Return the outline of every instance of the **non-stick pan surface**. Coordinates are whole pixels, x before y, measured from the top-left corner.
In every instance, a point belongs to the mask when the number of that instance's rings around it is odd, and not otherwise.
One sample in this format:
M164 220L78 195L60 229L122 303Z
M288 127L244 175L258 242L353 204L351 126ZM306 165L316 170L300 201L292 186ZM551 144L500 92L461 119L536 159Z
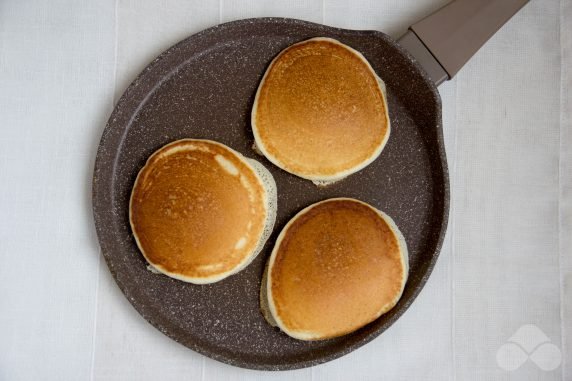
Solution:
M213 27L186 39L163 53L147 67L129 87L119 101L105 128L97 155L93 184L93 206L96 226L104 257L120 288L138 312L156 328L178 342L211 358L240 367L270 370L294 369L311 366L337 358L363 345L382 333L404 313L423 287L436 261L446 228L448 209L448 177L442 134L440 98L436 88L419 66L393 39L379 32L344 30L291 19L267 18L237 21ZM193 285L150 272L134 241L128 222L128 200L136 175L150 154L165 144L181 138L204 138L219 141L249 157L257 159L272 172L278 187L278 216L274 231L263 252L245 270L220 282L209 285ZM259 310L259 288L264 266L277 235L289 219L303 208L317 201L340 196L353 197L367 202L391 215L403 233L409 249L410 273L402 298L394 309L355 333L327 341L305 342L292 339L266 323ZM362 52L385 83L392 129L388 143L378 159L364 170L323 189L279 169L253 151L250 114L256 89L268 63L283 49L292 44L316 36L332 37Z

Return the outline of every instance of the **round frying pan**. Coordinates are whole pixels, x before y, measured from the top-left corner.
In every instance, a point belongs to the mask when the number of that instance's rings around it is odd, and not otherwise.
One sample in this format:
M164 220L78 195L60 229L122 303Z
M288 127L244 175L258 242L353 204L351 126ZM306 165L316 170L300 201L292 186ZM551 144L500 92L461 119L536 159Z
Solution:
M128 88L117 104L104 131L98 150L93 181L93 207L96 227L103 254L118 285L137 311L156 328L178 342L211 358L240 367L269 370L295 369L325 362L344 355L377 337L402 315L422 289L437 259L447 224L449 201L449 184L442 132L441 101L435 85L452 76L491 34L524 4L524 0L457 0L416 25L398 42L380 32L345 30L292 19L270 18L243 20L219 25L187 38L164 52L147 67ZM278 187L278 215L274 233L261 254L245 270L218 283L207 285L193 285L150 272L131 234L128 218L128 201L136 175L151 153L171 141L187 137L211 139L224 143L248 157L256 158L272 172ZM277 235L291 217L306 206L321 200L339 196L352 197L368 202L392 216L406 238L410 257L410 275L402 297L396 307L372 323L349 335L325 341L306 342L293 339L267 324L259 310L259 288L264 266ZM362 52L386 85L392 132L387 145L379 158L365 169L335 184L322 188L279 169L253 151L250 114L256 89L268 64L283 48L317 35L334 38Z

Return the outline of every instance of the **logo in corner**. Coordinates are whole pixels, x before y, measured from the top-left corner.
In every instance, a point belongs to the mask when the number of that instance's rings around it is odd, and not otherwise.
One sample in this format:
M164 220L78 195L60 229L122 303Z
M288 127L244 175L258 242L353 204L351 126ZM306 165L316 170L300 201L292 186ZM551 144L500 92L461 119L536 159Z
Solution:
M508 339L507 343L503 344L498 350L496 356L497 363L499 367L507 371L513 371L519 368L523 365L530 359L539 368L544 371L550 371L556 369L561 365L562 357L560 349L554 345L542 330L535 325L528 324L522 326Z

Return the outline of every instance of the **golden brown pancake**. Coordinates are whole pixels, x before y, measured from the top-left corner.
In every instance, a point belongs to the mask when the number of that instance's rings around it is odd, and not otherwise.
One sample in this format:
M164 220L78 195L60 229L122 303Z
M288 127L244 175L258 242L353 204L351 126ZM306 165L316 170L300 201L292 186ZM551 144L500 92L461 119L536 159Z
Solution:
M262 286L262 309L270 324L276 323L289 336L303 340L317 340L337 337L354 331L373 321L395 306L401 295L408 275L408 264L407 249L404 239L391 218L369 205L355 199L337 198L316 203L298 213L285 227L279 236L268 263L266 281ZM264 298L265 291L267 295L267 307ZM270 317L265 309L270 309Z
M318 182L336 181L365 167L379 156L389 136L390 126L383 84L363 55L348 46L329 38L314 38L291 46L281 52L270 64L258 88L252 112L251 122L256 143L260 151L274 164L295 175Z
M241 270L259 253L274 224L276 204L276 189L271 175L262 165L239 154L228 147L214 141L185 139L168 144L154 153L141 170L135 182L130 201L130 223L138 246L151 267L168 276L185 281L198 284L215 282Z

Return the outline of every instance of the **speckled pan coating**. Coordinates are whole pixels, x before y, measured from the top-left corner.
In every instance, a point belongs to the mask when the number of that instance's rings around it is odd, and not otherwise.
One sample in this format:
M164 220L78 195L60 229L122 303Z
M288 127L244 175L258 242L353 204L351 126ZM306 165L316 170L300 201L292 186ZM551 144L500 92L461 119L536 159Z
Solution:
M404 313L423 287L437 259L447 224L449 200L448 174L443 143L440 98L436 88L412 57L387 36L381 32L344 30L291 19L266 18L236 21L211 28L190 37L169 49L152 62L127 89L114 110L103 133L96 160L93 183L93 206L96 228L104 257L120 288L138 312L155 327L178 342L211 358L240 367L268 370L284 370L312 366L340 357L365 344L382 333ZM279 169L261 157L257 157L274 175L278 188L278 215L275 230L262 253L245 270L218 283L202 286L185 283L148 271L143 256L139 253L129 227L128 208L129 195L136 176L150 154L167 143L182 138L213 139L229 146L248 157L258 156L252 149L253 138L250 126L250 112L258 84L272 58L289 45L316 36L332 37L362 52L385 83L392 129L389 141L379 158L367 168L324 189ZM293 339L267 324L259 310L259 289L264 266L277 235L291 217L308 205L331 197L353 197L369 203L391 216L402 231L409 247L410 273L403 295L397 306L374 322L350 335L326 341L306 342Z

